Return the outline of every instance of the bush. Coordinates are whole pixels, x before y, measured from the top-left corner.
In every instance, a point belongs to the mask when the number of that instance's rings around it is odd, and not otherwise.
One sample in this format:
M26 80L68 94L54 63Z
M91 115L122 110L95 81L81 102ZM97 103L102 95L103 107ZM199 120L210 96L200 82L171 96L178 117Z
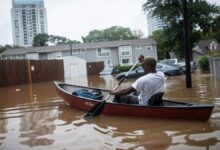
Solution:
M130 68L134 65L122 66L118 65L114 67L116 69L120 71L118 72L125 72L130 70ZM138 67L138 65L134 68L134 69Z
M209 65L209 58L206 56L202 56L199 60L199 65L201 70L207 72L209 72L209 68L210 70Z

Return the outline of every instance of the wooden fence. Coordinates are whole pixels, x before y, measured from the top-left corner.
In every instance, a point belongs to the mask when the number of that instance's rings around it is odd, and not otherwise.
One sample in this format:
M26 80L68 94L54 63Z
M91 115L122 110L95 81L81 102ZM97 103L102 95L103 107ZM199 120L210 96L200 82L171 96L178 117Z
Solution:
M88 62L87 65L87 75L96 75L100 73L104 68L104 62L102 61L98 62Z
M63 80L64 78L64 73L63 60L0 60L0 87L9 86L14 85L31 83L42 82L57 80Z

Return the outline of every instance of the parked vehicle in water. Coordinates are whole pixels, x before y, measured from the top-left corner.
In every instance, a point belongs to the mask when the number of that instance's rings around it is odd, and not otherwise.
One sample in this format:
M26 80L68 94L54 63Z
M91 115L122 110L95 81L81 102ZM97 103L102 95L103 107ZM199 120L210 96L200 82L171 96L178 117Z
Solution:
M177 58L173 58L175 59L169 59L161 60L160 63L165 64L171 65L177 67L182 68L182 69L185 74L186 68L186 66L184 61L178 62ZM193 72L196 68L196 63L193 61L190 62L191 68L191 72Z
M118 70L112 67L107 67L105 68L98 74L103 75L108 75L119 72Z
M165 75L170 76L180 75L184 73L183 72L182 68L177 67L170 65L159 63L157 63L156 69L157 71L161 71L164 72ZM143 69L140 65L139 67L132 71L131 71L127 77L128 78L137 78L144 75L145 74ZM116 74L116 79L119 80L123 77L125 76L126 72L123 72L121 73L117 75Z

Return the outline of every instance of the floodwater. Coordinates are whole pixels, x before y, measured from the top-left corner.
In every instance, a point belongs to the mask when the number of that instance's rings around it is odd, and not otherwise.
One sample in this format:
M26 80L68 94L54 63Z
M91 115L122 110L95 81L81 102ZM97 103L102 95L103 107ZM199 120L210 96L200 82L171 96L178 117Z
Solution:
M86 113L73 108L65 104L63 100L56 93L53 82L40 83L29 85L23 85L0 88L0 149L7 150L39 149L72 150L88 150L92 149L96 150L133 149L140 150L144 149L151 150L162 150L166 149L171 150L184 150L188 149L199 150L220 150L220 81L216 81L208 74L201 74L197 72L192 75L192 80L193 84L191 89L185 89L185 76L169 77L166 80L165 98L186 102L206 103L216 105L208 122L157 119L136 117L110 116L102 115L96 118L89 120L85 120L81 117ZM77 83L82 80L82 84L88 84L85 86L102 87L100 88L112 89L118 82L114 80L114 76L92 76L87 79L77 79ZM130 85L134 80L133 78L121 84L125 87Z

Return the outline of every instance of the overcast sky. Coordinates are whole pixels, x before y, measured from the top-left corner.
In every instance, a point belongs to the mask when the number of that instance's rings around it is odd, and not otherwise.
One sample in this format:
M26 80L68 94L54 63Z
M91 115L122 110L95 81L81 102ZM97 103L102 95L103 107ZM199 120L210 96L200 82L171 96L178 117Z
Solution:
M147 26L146 15L142 10L142 4L147 0L44 0L47 12L48 28L48 34L64 36L72 40L77 40L81 41L81 36L85 36L88 35L89 31L96 29L100 30L108 28L115 25L118 25L131 28L132 30L139 29L147 36ZM12 44L12 35L11 16L10 9L12 8L12 4L11 0L0 0L0 45ZM208 0L216 3L220 3L218 0Z

